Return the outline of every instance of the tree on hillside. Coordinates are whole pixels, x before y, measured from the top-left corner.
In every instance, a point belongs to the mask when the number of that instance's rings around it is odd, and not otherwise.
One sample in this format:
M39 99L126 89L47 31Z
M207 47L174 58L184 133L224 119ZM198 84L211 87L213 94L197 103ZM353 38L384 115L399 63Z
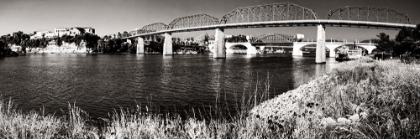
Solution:
M107 50L106 48L107 52L115 52L115 44L114 40L109 39L107 43Z
M4 57L5 55L5 48L6 44L2 41L0 39L0 57Z
M78 50L80 46L83 39L82 40L82 36L78 35L77 34L74 38L74 42L77 47Z
M74 41L74 37L69 35L65 35L67 34L63 35L62 34L61 40L67 43L73 43Z
M5 36L5 44L7 48L9 46L7 45L12 45L14 42L14 37L9 34Z
M18 31L18 32L13 33L13 37L14 39L13 44L15 45L19 45L21 42L21 37L23 33L22 31Z
M104 52L106 47L106 43L105 43L104 39L99 39L98 42L97 48L98 52Z
M415 42L416 42L420 41L420 25L419 23L416 27L416 28L413 29L413 35L412 33Z
M389 35L388 35L384 33L380 33L380 34L376 36L379 38L379 41L377 45L377 48L381 51L389 53L392 53L394 49L394 42L390 40L390 39Z
M128 52L132 53L136 53L137 49L137 45L138 41L136 39L134 42L129 45Z
M98 40L101 38L98 36L93 34L87 33L86 32L83 36L83 40L84 40L86 44L86 48L90 49L91 50L97 47L98 43Z
M119 38L115 39L114 40L114 48L116 51L120 51L120 50L122 46L121 46L122 44L122 40Z
M129 35L127 31L124 31L123 33L123 37L128 37Z
M407 28L405 27L401 29L396 37L396 45L394 51L395 51L397 55L399 55L407 53L412 53L416 48L415 41L413 37L413 33L414 29L412 28Z
M64 41L60 38L62 37L58 37L56 41L56 45L58 46L62 46L63 45L62 41Z
M36 48L40 47L41 43L40 39L36 39L33 46Z
M118 36L116 37L121 38L122 38L122 36L120 32L118 32Z
M48 40L46 38L42 38L41 41L41 48L46 48L48 45Z

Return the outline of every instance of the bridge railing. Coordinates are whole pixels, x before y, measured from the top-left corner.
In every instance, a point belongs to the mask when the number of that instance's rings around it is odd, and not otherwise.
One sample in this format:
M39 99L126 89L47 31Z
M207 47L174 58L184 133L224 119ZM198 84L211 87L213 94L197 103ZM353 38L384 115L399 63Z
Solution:
M317 20L317 14L313 10L291 3L287 2L285 3L279 3L263 5L236 8L229 13L224 16L221 21L221 24L235 23L256 22L273 21L296 20Z
M175 29L186 28L203 26L216 25L217 25L219 21L218 18L205 14L196 14L198 15L194 15L183 17L177 18L175 19L169 24L168 29Z
M336 9L330 10L325 19L332 20L348 20L361 21L382 22L395 23L399 23L410 24L410 19L407 14L402 13L388 8L372 7L349 6Z

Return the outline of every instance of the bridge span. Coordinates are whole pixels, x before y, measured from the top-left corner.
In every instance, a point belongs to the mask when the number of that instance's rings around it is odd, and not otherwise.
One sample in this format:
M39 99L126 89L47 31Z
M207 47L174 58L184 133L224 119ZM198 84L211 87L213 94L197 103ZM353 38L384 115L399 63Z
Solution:
M344 7L331 10L324 19L320 18L313 10L288 2L284 3L279 3L253 6L236 8L224 16L220 19L206 14L200 14L176 18L170 24L159 23L155 23L147 25L142 28L130 32L128 36L124 36L124 39L136 39L138 43L137 46L137 52L140 54L144 53L144 38L151 36L165 34L163 55L173 55L172 44L172 33L211 30L215 30L215 44L213 58L225 58L226 54L224 29L251 28L282 27L317 27L316 58L316 63L325 63L325 56L326 43L325 41L326 27L346 27L363 28L386 29L398 29L406 27L413 28L416 26L410 23L410 19L408 15L388 8L368 7Z
M279 40L276 42L268 42L264 40L261 42L255 42L255 40L248 40L245 42L227 42L225 43L226 49L226 53L238 53L234 51L236 46L241 46L245 48L246 49L242 49L239 53L250 54L257 54L257 53L265 51L264 48L269 47L275 47L283 49L284 48L292 49L292 52L291 50L293 56L303 56L304 50L306 48L313 48L313 46L316 46L317 42L298 42L297 39L293 38L288 38L284 37L286 38L283 40ZM367 43L351 42L326 42L325 44L325 48L326 48L325 52L329 52L329 57L334 57L336 56L337 48L350 45L354 46L354 45L367 51L366 55L367 54L371 54L376 47L377 44L371 42ZM271 34L266 34L261 36L277 36L282 35L284 34L273 34L269 33ZM213 54L214 51L214 46L212 45L208 47ZM289 36L290 35L283 35L285 36ZM263 39L268 39L266 38L260 38ZM282 52L285 53L286 51Z

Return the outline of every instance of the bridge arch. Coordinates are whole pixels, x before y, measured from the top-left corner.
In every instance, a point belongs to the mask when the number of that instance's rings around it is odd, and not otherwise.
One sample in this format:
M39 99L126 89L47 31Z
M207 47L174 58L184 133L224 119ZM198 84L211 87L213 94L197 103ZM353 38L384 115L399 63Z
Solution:
M356 44L357 45L351 44L346 44L339 46L333 49L334 55L335 55L340 48L347 47L355 47L356 45L357 49L362 49L363 52L362 53L366 55L366 54L370 54L372 52L370 51L364 47Z
M356 47L367 51L367 49L361 46L356 44L357 45L351 44L343 44L345 45L341 45L337 47L336 47L332 50L337 51L341 48L346 47L351 47L358 46Z
M138 34L153 32L162 31L162 30L166 30L168 29L168 25L167 25L163 23L159 22L160 23L155 23L147 25L145 25L142 29L138 30Z
M314 43L310 43L305 45L301 45L300 48L296 48L300 50L297 51L300 51L302 53L301 55L303 56L303 52L310 52L312 54L316 54L316 46L317 46L316 42ZM331 47L326 46L325 49L325 51L328 57L331 57ZM293 49L295 49L294 47Z
M225 46L226 48L226 53L230 53L231 54L236 53L234 49L237 48L241 48L242 50L241 54L242 53L251 54L257 54L257 50L256 49L252 44L248 42L244 42L234 43L226 42ZM247 51L244 51L245 50Z
M237 53L246 54L247 52L248 47L242 44L235 44L237 45L233 45L228 48L227 49L231 51L233 52L231 53Z
M375 54L381 52L379 49L375 48L373 49L372 50L372 54Z
M311 9L300 6L289 2L283 3L277 3L273 4L261 5L245 7L240 7L233 10L224 16L221 20L221 24L237 23L254 22L277 21L290 20L317 20L317 14Z
M169 25L169 29L176 29L192 27L205 26L214 25L218 24L218 18L205 14L198 14L194 15L182 17L181 17L174 19Z
M307 44L309 45L305 45L300 48L298 48L302 51L306 51L310 50L311 51L315 51L316 47L317 44ZM325 47L326 51L330 51L330 48L329 47Z
M377 49L376 48L376 46L368 45L357 45L359 46L363 48L363 49L367 51L367 54L372 54L373 50Z
M255 37L253 37L251 42L256 43L292 43L297 41L297 38L295 36L291 35L282 34L276 33L268 33L270 34L266 34Z
M410 24L410 19L407 14L399 12L398 11L387 8L374 7L358 6L349 6L340 8L330 10L325 19L332 20L346 20L363 21L380 22L401 23Z

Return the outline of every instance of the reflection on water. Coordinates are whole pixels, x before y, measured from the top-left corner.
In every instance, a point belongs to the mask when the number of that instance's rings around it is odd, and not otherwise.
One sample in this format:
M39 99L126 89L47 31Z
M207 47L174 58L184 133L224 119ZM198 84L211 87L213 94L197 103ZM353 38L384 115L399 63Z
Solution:
M214 102L218 92L223 94L227 98L226 103L235 103L237 97L254 89L257 81L264 82L269 78L270 84L270 94L280 94L294 88L314 77L319 76L329 71L335 64L334 60L327 61L327 64L315 64L314 58L293 58L289 55L276 54L268 55L228 55L226 59L214 59L209 55L177 55L173 57L164 57L160 55L97 55L75 54L46 54L38 55L32 55L1 59L0 64L0 94L4 98L12 98L24 111L37 110L43 107L49 113L59 112L66 109L69 103L73 103L90 113L92 117L105 117L115 109L135 107L137 104L144 105L151 103L167 113L176 109L180 111L194 107L209 108Z

